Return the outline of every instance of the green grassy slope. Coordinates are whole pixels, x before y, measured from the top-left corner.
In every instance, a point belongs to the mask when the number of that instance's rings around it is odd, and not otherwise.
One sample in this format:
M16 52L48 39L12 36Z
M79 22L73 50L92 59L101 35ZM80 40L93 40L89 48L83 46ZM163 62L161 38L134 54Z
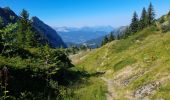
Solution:
M117 40L110 43L98 49L92 51L82 58L77 65L78 68L82 68L90 73L99 72L106 72L100 77L95 77L102 82L101 77L103 77L104 77L112 81L113 91L117 91L113 94L115 94L113 98L118 99L142 99L146 98L151 99L170 99L170 32L164 33L159 32L155 27L150 27L140 32L136 33L137 34L129 37L129 38L121 40Z

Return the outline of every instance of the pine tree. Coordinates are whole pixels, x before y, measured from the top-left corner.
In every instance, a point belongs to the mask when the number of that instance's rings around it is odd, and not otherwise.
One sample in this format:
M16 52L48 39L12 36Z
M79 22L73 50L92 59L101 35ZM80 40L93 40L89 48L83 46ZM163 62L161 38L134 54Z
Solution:
M23 47L25 46L28 47L34 46L36 43L36 39L35 32L34 32L30 22L29 19L29 13L25 10L23 9L20 15L21 19L17 21L19 22L16 23L18 23L17 38L17 40L18 46Z
M6 27L1 30L0 29L1 37L1 42L0 40L1 44L2 46L3 44L3 48L2 53L3 53L5 49L6 49L7 52L5 53L12 51L12 48L11 48L15 43L16 45L15 40L15 31L17 27L17 24L8 24ZM6 47L8 47L8 49L7 51Z
M31 25L30 21L29 20L29 14L24 8L20 14L21 19L20 20L23 26L23 29L26 30L28 26L29 28Z
M105 36L102 42L102 46L108 43L109 41L108 37L106 36Z
M109 42L113 41L115 39L113 33L111 31L109 38Z
M163 23L167 20L164 19L164 17L161 17L159 22L162 24Z
M136 33L138 31L139 25L139 21L138 16L136 12L134 12L131 24L130 26L131 30L132 33Z
M131 32L130 27L127 27L125 30L124 34L124 38L126 38L131 35Z
M24 42L24 38L25 36L23 30L23 26L20 20L19 19L17 23L18 25L17 34L16 41L17 39L17 44L19 47L23 47L25 43Z
M139 25L140 29L146 28L144 27L147 27L147 13L145 8L143 8L140 20L140 27Z
M117 40L120 40L121 38L120 34L117 35Z
M28 13L24 8L20 14L20 18L17 23L18 23L17 38L17 42L18 46L23 47L25 46L26 42L26 38L27 36L26 35L27 31L26 33L28 26L29 28L29 24L30 26L28 19L29 21L29 14Z
M20 14L21 18L25 20L29 20L29 14L24 8Z
M26 43L26 47L27 46L29 47L34 46L35 41L36 43L35 38L35 31L34 33L31 29L31 27L28 27L26 31L25 30L26 34L26 41L25 39Z
M151 2L148 8L148 15L147 22L148 26L152 25L155 19L154 7L153 6Z
M50 49L48 44L47 43L44 47L44 56L45 60L44 58L45 62L47 68L48 67L50 62Z

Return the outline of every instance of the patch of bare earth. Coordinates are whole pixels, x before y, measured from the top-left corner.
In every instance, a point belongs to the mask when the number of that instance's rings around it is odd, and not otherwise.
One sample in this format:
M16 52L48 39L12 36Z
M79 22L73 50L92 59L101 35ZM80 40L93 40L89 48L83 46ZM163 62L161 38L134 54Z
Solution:
M101 77L102 80L106 82L107 86L107 91L106 96L107 100L114 100L112 99L116 98L116 92L115 92L113 80L104 78L105 77Z

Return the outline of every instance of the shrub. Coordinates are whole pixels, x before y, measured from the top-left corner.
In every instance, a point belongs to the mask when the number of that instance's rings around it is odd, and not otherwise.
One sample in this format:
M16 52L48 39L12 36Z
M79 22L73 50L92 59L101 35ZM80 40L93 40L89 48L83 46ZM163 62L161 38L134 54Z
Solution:
M161 28L162 32L165 33L169 31L170 31L170 25L169 24L167 25L162 25Z

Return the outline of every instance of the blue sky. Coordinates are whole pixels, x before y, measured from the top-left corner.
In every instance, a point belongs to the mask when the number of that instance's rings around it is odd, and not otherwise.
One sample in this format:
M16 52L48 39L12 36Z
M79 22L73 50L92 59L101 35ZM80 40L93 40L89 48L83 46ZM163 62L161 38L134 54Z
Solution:
M30 15L39 17L43 21L51 26L70 26L74 27L91 26L95 26L110 25L114 27L125 26L123 25L128 25L131 19L131 17L134 11L137 11L139 15L140 15L142 8L145 7L147 8L150 2L154 5L157 18L164 14L166 14L170 9L170 0L0 0L0 6L3 7L8 6L12 9L18 14L20 13L20 12L23 8L29 11Z

